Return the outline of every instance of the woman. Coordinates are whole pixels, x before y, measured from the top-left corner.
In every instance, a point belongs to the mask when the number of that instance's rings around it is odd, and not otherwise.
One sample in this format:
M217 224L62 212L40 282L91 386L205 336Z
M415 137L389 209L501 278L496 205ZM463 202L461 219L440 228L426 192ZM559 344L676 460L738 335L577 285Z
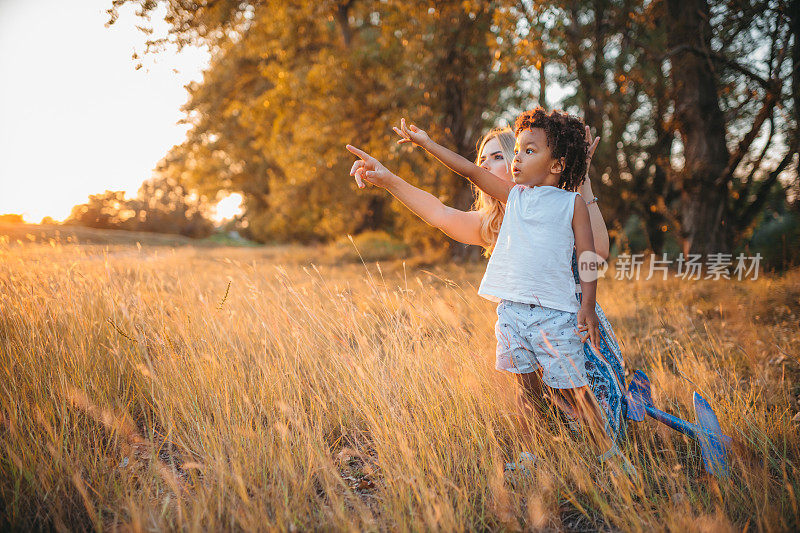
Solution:
M434 196L409 184L394 174L390 180L370 180L364 171L364 160L357 160L351 170L360 188L365 186L363 179L386 189L418 216L459 242L483 246L488 256L496 242L504 211L504 205L479 190L474 210L462 211L446 206ZM618 342L599 304L595 308L600 321L601 341L597 347L600 352L600 357L585 342L586 369L594 395L605 417L603 423L606 433L615 442L624 434L624 419L622 396L624 388L624 366ZM476 163L504 180L511 182L511 162L514 156L515 139L510 129L493 129L481 140ZM587 200L596 252L605 259L608 255L609 245L608 233L587 175L579 190L582 197ZM540 373L516 374L522 391L520 406L525 411L540 408L538 401L546 392ZM573 274L576 285L576 299L581 299L576 256L573 251ZM550 398L563 410L569 421L572 409L551 392ZM588 126L586 132L590 161L600 137L592 141ZM527 415L521 418L527 423ZM577 424L571 422L574 430Z

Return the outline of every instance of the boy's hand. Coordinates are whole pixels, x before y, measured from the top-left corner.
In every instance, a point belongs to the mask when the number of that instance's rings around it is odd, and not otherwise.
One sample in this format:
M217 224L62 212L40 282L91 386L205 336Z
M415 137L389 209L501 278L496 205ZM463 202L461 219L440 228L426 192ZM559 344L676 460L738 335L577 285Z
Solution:
M418 128L412 124L407 125L404 118L402 118L400 128L393 127L393 130L402 138L397 141L398 144L402 144L410 142L425 149L426 143L430 142L430 138L426 132Z
M590 307L581 305L577 315L577 319L579 336L581 336L581 342L586 342L587 338L589 339L591 344L595 351L599 351L598 347L600 339L599 319L595 311L594 307ZM588 332L583 336L579 334L584 331Z
M361 159L354 162L350 172L350 176L354 176L359 188L365 188L364 181L380 187L386 188L394 175L376 159L365 152L355 147L348 144L346 149Z

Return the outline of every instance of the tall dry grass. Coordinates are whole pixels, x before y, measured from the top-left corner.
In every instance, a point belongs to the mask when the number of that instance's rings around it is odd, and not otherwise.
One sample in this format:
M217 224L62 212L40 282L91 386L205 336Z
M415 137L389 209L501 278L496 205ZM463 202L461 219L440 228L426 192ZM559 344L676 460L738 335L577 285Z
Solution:
M413 270L394 265L310 266L279 250L109 248L30 245L0 248L0 528L248 530L561 530L798 530L800 439L794 417L798 410L800 271L750 282L601 281L598 297L620 338L629 370L642 367L650 374L657 406L692 419L691 390L699 390L715 408L724 429L738 442L731 478L718 481L704 474L695 443L651 420L630 428L624 449L640 474L631 482L613 466L600 468L586 444L571 437L555 416L540 416L531 441L523 440L516 415L514 381L494 370L493 307L474 294L480 266ZM502 465L526 448L541 459L529 481L513 485L503 478Z

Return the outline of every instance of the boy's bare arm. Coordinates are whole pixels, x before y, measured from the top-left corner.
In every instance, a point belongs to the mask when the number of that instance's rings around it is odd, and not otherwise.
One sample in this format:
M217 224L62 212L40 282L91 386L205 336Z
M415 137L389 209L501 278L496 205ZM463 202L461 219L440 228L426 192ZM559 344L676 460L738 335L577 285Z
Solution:
M451 170L466 178L487 194L495 198L499 201L505 203L513 184L502 179L471 161L431 140L427 133L413 125L406 125L405 120L401 119L401 128L393 128L402 138L398 143L411 142L423 148Z
M582 262L595 261L594 241L588 209L581 196L577 195L575 199L575 206L572 225L578 262L579 274L582 295L581 306L578 315L578 326L585 324L588 328L588 335L592 345L596 348L600 339L599 320L595 311L597 281L596 277L581 275ZM586 251L592 253L583 255Z

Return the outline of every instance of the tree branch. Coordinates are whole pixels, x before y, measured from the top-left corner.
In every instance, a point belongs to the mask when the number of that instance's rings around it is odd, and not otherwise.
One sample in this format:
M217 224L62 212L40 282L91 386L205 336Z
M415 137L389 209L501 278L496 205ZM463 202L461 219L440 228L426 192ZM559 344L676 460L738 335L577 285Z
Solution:
M666 52L662 57L663 60L682 52L690 52L722 63L759 83L765 89L769 91L772 87L771 81L761 76L735 61L716 53L700 49L691 45L680 45Z
M725 169L715 182L718 184L726 182L731 178L757 136L767 118L771 117L774 108L778 101L776 93L772 92L768 92L765 97L763 105L756 117L750 130L740 141L736 150L731 156ZM780 84L777 90L780 95Z
M739 218L739 227L745 227L749 225L761 209L767 198L770 189L777 180L779 176L792 161L796 152L796 147L792 146L778 165L762 183L757 192L754 200Z
M739 192L739 196L735 203L733 210L734 216L742 211L752 188L755 174L758 170L771 144L775 130L774 116L770 115L770 127L766 142L759 156L754 160L752 170L744 181L744 189Z

